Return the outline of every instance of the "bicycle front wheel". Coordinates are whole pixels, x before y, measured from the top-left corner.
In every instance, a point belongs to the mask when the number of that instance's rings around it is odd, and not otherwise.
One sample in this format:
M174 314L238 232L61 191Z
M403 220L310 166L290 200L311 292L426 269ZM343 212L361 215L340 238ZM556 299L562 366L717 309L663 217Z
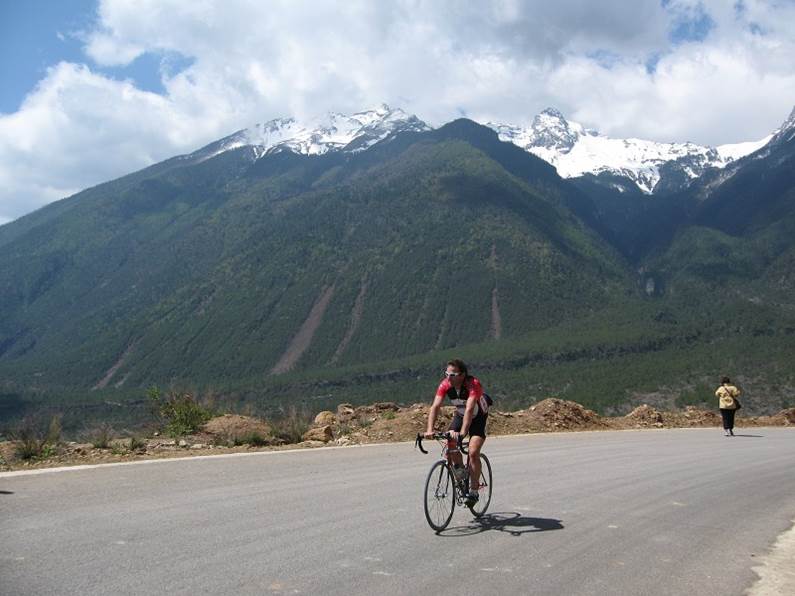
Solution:
M426 518L430 526L437 532L444 530L451 520L455 506L455 494L453 480L448 464L444 461L437 461L431 468L426 479L424 499L424 509Z
M479 482L479 500L470 509L475 517L480 517L485 514L490 504L492 493L492 469L489 460L485 455L480 454L481 466L481 472Z

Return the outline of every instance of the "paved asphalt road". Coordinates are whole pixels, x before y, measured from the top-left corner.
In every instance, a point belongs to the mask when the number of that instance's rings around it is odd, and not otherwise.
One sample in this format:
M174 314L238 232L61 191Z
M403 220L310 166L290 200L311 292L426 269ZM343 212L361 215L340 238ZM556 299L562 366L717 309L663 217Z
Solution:
M427 526L420 503L425 473L438 454L423 456L409 444L267 453L118 466L21 476L0 475L0 588L2 595L221 594L312 594L369 595L465 593L477 594L644 595L739 595L756 580L752 567L795 516L795 429L739 429L739 436L727 439L716 429L572 433L492 438L485 444L496 474L491 514L478 524L467 511L457 510L449 529L438 536Z

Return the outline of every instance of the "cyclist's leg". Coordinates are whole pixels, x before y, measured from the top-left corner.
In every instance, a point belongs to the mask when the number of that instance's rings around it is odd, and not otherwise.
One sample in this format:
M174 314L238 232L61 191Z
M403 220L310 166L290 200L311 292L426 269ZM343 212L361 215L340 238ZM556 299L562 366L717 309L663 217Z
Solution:
M468 450L469 454L470 474L470 486L476 491L479 484L479 480L481 472L481 467L480 452L485 439L483 436L470 436Z
M463 422L463 417L456 412L449 426L448 431L453 431L460 432ZM452 463L463 466L463 459L462 455L460 451L456 451L449 453Z
M486 438L486 428L487 414L481 413L473 420L469 430L470 437L468 450L469 454L470 470L470 485L475 492L477 492L481 471L481 467L480 452Z

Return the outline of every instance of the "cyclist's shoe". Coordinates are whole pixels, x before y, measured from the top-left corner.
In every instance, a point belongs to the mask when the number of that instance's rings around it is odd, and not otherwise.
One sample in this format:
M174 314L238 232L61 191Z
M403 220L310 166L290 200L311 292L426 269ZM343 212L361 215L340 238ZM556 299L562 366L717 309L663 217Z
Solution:
M479 498L478 493L468 492L465 498L465 505L468 507L472 507L478 502Z

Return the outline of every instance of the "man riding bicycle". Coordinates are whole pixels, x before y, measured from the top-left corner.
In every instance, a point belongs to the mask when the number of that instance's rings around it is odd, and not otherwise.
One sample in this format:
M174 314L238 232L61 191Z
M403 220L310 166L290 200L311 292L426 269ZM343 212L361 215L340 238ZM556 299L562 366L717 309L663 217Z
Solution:
M478 491L481 469L480 452L486 437L486 424L488 416L489 401L478 379L469 375L466 364L461 359L455 359L448 362L444 373L445 377L438 386L434 400L429 412L425 438L432 438L434 425L445 396L449 398L456 411L448 431L452 439L456 440L469 434L470 487L466 499L467 506L473 506L479 499ZM455 466L459 467L463 466L462 454L458 451L451 455Z

